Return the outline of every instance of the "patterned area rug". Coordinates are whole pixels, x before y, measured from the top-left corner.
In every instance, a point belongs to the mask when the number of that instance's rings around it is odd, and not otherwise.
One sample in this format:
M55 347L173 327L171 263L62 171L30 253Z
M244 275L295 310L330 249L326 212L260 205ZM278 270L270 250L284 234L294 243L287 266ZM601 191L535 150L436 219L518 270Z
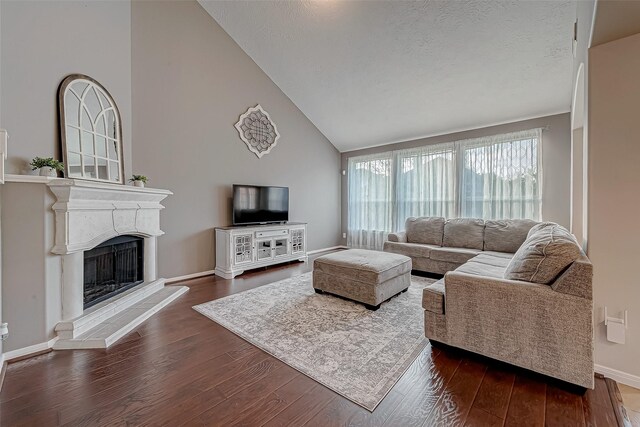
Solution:
M422 289L435 280L414 275L409 290L385 303L375 312L365 309L362 305L325 294L316 294L313 289L311 272L219 299L192 308L287 364L350 400L369 410L373 411L427 344L423 330Z

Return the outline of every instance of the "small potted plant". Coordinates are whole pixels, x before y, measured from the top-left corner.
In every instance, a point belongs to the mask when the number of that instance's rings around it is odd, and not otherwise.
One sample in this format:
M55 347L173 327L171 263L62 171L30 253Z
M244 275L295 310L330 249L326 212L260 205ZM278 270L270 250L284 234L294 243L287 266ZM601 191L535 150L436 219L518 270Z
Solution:
M58 172L62 172L64 168L64 164L59 161L52 158L45 158L35 157L30 164L33 170L39 170L39 176L58 177Z
M134 174L130 180L130 182L132 182L134 186L140 187L144 187L148 179L146 176L142 175L136 175Z

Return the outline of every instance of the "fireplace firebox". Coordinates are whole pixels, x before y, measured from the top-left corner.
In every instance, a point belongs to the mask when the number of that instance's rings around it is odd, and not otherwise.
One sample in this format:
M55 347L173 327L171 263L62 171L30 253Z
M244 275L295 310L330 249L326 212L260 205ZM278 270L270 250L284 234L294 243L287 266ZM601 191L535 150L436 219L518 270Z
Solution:
M123 235L106 241L94 248L84 252L84 309L106 300L144 281L144 239L135 236Z

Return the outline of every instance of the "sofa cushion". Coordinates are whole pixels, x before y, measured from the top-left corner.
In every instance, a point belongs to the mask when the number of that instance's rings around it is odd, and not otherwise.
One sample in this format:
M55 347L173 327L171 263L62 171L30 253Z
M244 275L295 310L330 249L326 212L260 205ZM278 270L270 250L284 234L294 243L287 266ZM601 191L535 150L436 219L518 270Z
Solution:
M411 271L411 258L402 255L385 252L360 249L350 249L348 250L331 253L320 257L314 260L314 269L320 270L325 273L358 281L371 284L376 284L381 283Z
M485 222L484 237L484 250L488 251L507 252L514 253L519 249L523 242L527 239L529 230L538 222L526 219L515 219L513 220L488 220Z
M442 246L443 233L445 221L444 218L438 217L421 217L419 218L411 217L406 220L405 224L407 240L410 243L430 244L435 245Z
M505 272L504 278L512 280L518 280L536 283L549 284L555 280L567 267L580 257L581 250L575 238L564 228L556 224L552 226L542 227L528 238L514 255Z
M497 252L493 251L484 251L480 254L482 255L486 255L491 257L498 258L506 259L507 263L513 258L514 254L514 253Z
M482 250L484 243L484 220L480 219L464 218L448 219L444 225L444 233L442 246L457 248L465 248Z
M475 261L475 257L454 270L458 272L493 278L501 279L504 277L504 273L506 269L506 266L502 266L489 264Z
M464 263L478 255L480 251L473 249L460 248L446 247L437 247L432 249L429 257L433 260L450 262L460 264Z
M445 304L445 290L444 279L440 279L434 283L427 286L423 289L423 293L422 304L423 308L427 311L439 314L444 314Z
M383 250L386 252L390 252L416 258L429 258L431 250L434 248L439 248L439 246L433 245L420 244L410 243L403 243L388 241L384 243Z
M481 252L478 256L474 257L470 262L475 262L489 265L494 266L502 267L504 270L507 267L514 255L515 254L509 254L509 256L502 256L501 253L491 252Z

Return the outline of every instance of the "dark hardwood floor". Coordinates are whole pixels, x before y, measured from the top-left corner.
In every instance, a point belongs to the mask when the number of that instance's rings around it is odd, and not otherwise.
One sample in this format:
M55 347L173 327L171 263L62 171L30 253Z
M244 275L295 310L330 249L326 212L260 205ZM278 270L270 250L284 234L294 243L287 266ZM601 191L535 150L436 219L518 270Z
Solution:
M311 270L311 263L296 263L244 274L232 281L211 277L186 282L191 290L107 350L54 351L8 365L3 388L0 394L0 422L1 426L110 425L164 425L331 426L335 425L386 426L433 426L437 425L500 426L618 426L605 380L596 378L596 388L581 394L541 376L464 352L440 346L428 345L375 411L370 413L260 350L193 310L194 305L269 283Z

